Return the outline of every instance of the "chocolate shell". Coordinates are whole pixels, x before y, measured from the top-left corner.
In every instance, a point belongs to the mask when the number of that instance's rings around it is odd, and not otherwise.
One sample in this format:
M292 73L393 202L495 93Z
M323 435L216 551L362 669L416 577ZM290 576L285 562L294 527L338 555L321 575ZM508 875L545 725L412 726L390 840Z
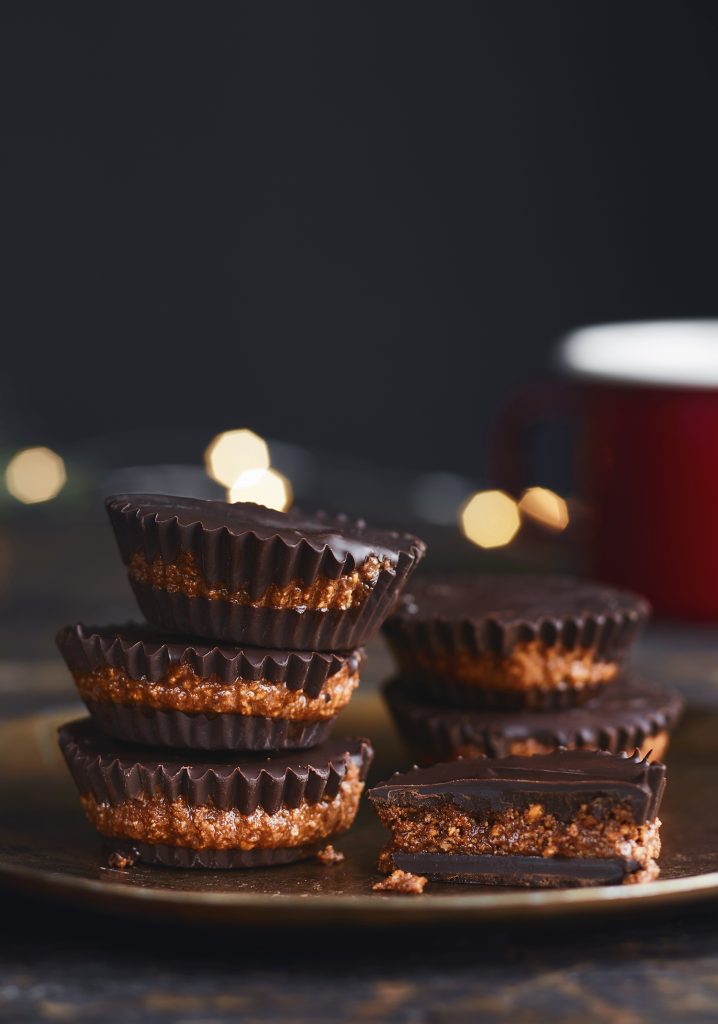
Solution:
M633 675L627 675L582 706L555 711L475 711L442 706L414 698L412 685L401 679L390 680L383 692L397 729L414 756L425 763L450 761L464 748L473 747L492 757L507 756L511 741L533 740L552 749L562 746L596 748L615 753L634 750L659 733L672 731L678 723L683 707L683 700L677 692L655 686Z
M200 639L162 635L148 627L131 623L101 627L78 624L60 629L56 642L72 674L85 674L107 667L122 669L131 679L159 682L165 679L170 669L179 664L186 664L201 679L214 678L223 683L230 683L240 679L250 681L264 680L285 686L292 691L302 690L311 698L318 696L327 680L347 665L352 674L359 670L363 656L361 649L346 653L263 649L259 648L215 645Z
M159 556L166 564L174 564L181 553L192 555L207 585L245 591L254 602L272 585L283 587L296 579L308 587L321 576L334 580L351 573L373 555L391 564L380 570L377 583L361 606L344 611L333 611L260 608L162 590L136 580L130 580L143 615L159 629L231 642L278 648L310 650L348 650L365 642L378 628L403 585L426 550L422 541L410 535L370 529L363 521L352 521L347 516L307 515L297 510L281 513L250 503L228 503L168 496L140 494L115 496L107 499L107 508L124 563L128 564L133 554L141 551L150 564Z
M540 640L547 648L559 644L568 649L592 647L603 660L614 660L613 654L625 651L650 613L649 603L637 595L600 584L562 576L478 576L416 581L411 590L402 595L384 627L386 638L403 651L420 649L426 653L452 654L464 650L478 657L487 652L506 657L517 644Z
M591 650L595 661L621 664L651 610L647 602L637 595L593 582L562 576L476 576L414 581L410 591L401 594L393 611L382 627L402 673L410 673L428 696L459 706L514 708L521 707L566 707L589 699L603 687L599 682L578 687L569 682L558 687L528 687L524 689L489 688L447 677L445 660L457 657L479 660L486 656L498 659L507 658L517 646L536 643L543 648L560 647L567 651Z
M301 750L317 746L327 739L334 725L335 718L312 721L299 721L226 713L189 713L171 709L160 709L110 702L85 701L95 725L104 732L123 741L157 747L207 751L268 752L283 750Z
M180 751L167 751L164 758L158 751L122 743L99 732L87 718L62 726L59 731L59 744L80 794L90 794L99 802L117 806L149 794L170 801L181 799L192 805L212 804L222 810L234 810L244 815L252 814L258 807L273 815L283 806L290 808L335 798L351 761L358 766L361 779L365 778L373 753L368 741L360 739L334 739L311 751L271 756L203 755L202 759L189 758Z

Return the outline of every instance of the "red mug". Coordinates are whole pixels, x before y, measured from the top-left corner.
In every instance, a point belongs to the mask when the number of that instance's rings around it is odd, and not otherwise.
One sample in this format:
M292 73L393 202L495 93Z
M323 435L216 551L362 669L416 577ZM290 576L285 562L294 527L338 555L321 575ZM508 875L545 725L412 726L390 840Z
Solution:
M590 512L589 558L592 576L645 593L659 616L698 620L718 620L718 321L693 320L610 324L580 329L565 337L558 350L559 363L569 378L566 384L543 393L553 411L571 414L577 430L577 487ZM540 416L537 407L521 416L524 427L530 415Z

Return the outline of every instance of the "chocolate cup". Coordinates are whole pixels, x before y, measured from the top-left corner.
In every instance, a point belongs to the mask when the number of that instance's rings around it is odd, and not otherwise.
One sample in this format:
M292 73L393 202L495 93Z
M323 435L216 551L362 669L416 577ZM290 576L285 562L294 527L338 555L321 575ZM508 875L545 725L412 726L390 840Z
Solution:
M60 746L80 794L90 794L99 802L117 806L150 794L171 801L181 799L192 805L212 804L220 810L235 810L247 816L259 808L273 815L283 806L293 808L335 797L352 761L357 766L362 780L366 775L373 753L368 741L360 739L334 739L308 752L281 753L271 756L230 754L205 754L198 759L185 751L162 751L125 743L101 733L87 718L64 725L59 731Z
M271 752L281 750L299 750L317 746L327 739L334 724L334 718L315 721L298 721L225 713L188 713L170 709L159 709L115 703L85 701L96 727L104 732L123 741L156 747L212 751Z
M115 852L127 855L133 863L140 862L175 869L191 869L224 870L281 866L314 856L327 840L306 846L248 850L217 850L207 849L197 850L160 844L146 844L133 841L118 839L104 843L108 854Z
M344 516L305 515L295 510L283 514L249 503L230 504L156 495L122 495L107 499L107 509L125 565L139 552L151 563L158 558L171 565L183 554L191 555L207 586L246 592L254 603L273 585L283 587L297 579L307 587L320 578L336 579L354 573L372 554L391 566L381 569L375 585L358 608L328 611L260 608L164 590L130 579L136 597L146 619L160 630L264 647L307 650L347 650L361 645L376 632L404 584L426 550L424 543L412 535L371 529Z
M240 680L253 681L263 680L285 686L292 691L302 690L311 698L317 697L328 679L347 665L352 675L360 670L364 651L358 650L326 652L264 649L260 647L225 646L188 636L163 635L145 625L133 623L103 626L89 626L80 623L60 629L55 642L72 674L85 674L108 667L122 670L131 679L158 682L165 680L172 669L181 664L186 664L198 678L230 683Z
M423 680L424 691L440 700L460 706L517 708L522 707L566 707L592 699L604 684L598 683L579 688L568 682L559 688L534 686L520 691L491 689L449 678L441 663L459 656L465 659L506 659L518 645L535 644L542 648L560 647L567 651L593 650L595 661L621 665L651 610L647 602L637 595L600 584L563 577L476 576L416 581L410 592L404 592L382 628L402 672Z
M391 606L397 589L403 582L383 572L376 585L361 606L343 611L336 610L300 612L286 609L254 608L217 599L194 597L158 589L131 579L130 582L142 614L157 628L170 633L191 634L230 643L255 645L267 648L324 651L346 650L364 645L374 636Z
M527 710L517 712L460 710L415 699L412 684L397 678L385 685L383 692L398 732L415 758L423 763L431 764L454 759L463 748L474 747L492 758L508 755L511 742L531 740L551 748L563 746L598 748L614 753L625 751L630 753L661 732L672 732L679 720L683 709L683 700L677 692L652 685L633 675L627 675L618 680L603 692L582 706L550 712Z

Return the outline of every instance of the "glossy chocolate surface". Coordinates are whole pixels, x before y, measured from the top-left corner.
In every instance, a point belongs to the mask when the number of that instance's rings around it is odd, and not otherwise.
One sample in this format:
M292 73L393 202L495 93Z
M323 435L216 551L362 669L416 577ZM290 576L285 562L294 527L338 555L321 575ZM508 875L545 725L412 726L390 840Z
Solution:
M563 819L571 817L580 806L598 797L630 802L636 823L650 821L656 816L665 785L665 765L634 756L587 750L560 750L546 755L516 756L494 759L482 757L456 761L396 774L369 792L371 801L420 806L449 802L473 813L494 812L540 802L549 813L556 813Z
M361 564L371 555L396 561L400 550L414 547L422 553L425 545L414 536L373 529L362 520L353 520L343 515L330 516L322 512L308 514L296 509L285 512L277 511L252 503L231 503L153 494L126 494L107 498L107 511L114 523L118 516L131 517L138 521L151 520L155 526L170 522L183 529L196 527L204 531L222 531L235 538L250 534L262 542L276 538L289 547L309 546L317 553L325 553L342 564L349 558L355 564Z
M413 854L397 852L392 854L392 862L399 869L426 876L430 879L469 884L491 884L508 886L555 887L575 887L600 884L622 883L627 875L639 869L639 865L634 861L621 858L549 858L513 855L459 855L428 853Z

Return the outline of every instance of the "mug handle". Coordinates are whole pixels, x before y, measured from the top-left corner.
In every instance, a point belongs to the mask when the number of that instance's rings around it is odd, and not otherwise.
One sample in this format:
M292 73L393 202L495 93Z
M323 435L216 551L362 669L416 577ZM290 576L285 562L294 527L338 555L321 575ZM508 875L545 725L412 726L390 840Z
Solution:
M517 495L532 482L531 467L528 463L527 438L531 428L546 424L571 422L577 419L579 405L577 390L570 382L547 379L533 382L512 395L499 411L491 436L489 451L489 458L491 477L510 494ZM571 465L571 472L575 477L575 466Z

